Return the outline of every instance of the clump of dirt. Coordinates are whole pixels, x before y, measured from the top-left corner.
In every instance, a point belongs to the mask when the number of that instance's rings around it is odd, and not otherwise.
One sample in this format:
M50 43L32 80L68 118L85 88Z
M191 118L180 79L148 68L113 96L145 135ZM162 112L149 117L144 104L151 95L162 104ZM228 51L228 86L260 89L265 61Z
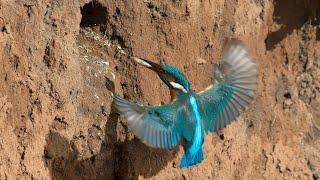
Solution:
M164 2L159 0L151 1L116 1L112 2L103 0L59 1L54 0L49 2L27 1L0 1L0 62L2 69L0 75L0 179L142 179L147 178L180 179L210 178L219 179L255 179L259 178L306 179L318 179L320 166L320 78L320 3L316 1L254 1L250 2L233 0L215 1L191 1L177 0ZM207 135L204 145L205 160L197 166L181 170L178 166L182 151L181 146L170 150L150 148L137 139L127 125L125 120L117 114L112 106L112 94L116 93L132 101L153 104L165 103L169 101L168 89L155 74L144 68L136 65L129 59L131 55L140 56L158 63L167 63L178 67L184 71L195 90L200 91L212 83L212 65L218 62L224 39L232 37L240 39L247 45L259 68L259 81L254 101L241 115L237 120L218 132Z

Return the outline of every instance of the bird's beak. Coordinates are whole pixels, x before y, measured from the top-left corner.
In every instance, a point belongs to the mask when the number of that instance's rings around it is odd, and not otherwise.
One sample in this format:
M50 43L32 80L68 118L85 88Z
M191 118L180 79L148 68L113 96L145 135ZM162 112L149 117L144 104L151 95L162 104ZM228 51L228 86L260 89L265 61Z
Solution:
M137 63L147 68L152 70L158 74L159 75L164 74L163 69L162 71L162 66L158 64L145 59L140 58L133 56L131 56L132 61L133 60Z

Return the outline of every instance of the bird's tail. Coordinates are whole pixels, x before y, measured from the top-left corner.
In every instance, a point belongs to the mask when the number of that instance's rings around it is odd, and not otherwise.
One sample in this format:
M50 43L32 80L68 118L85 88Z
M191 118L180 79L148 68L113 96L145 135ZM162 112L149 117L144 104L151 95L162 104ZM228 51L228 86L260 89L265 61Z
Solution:
M186 152L183 156L181 160L180 166L178 167L182 168L185 168L195 165L199 163L203 160L203 153L202 148L200 148L195 155L191 155L191 154Z

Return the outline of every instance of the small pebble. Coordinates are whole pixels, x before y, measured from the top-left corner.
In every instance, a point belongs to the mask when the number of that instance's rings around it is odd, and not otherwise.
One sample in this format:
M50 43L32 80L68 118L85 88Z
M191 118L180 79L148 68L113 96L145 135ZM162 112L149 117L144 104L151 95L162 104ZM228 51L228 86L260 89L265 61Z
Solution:
M206 62L207 61L201 58L198 58L196 62L198 63L196 64L202 65L200 64L205 64Z
M284 101L284 105L288 107L292 105L293 103L291 99L287 99Z

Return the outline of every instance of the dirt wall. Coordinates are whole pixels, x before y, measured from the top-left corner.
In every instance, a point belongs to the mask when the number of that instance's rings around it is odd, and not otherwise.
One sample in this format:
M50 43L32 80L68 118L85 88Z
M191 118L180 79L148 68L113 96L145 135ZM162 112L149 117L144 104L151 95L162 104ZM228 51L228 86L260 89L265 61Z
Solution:
M207 179L318 179L320 175L320 13L320 2L313 0L256 0L248 1L226 0L215 1L209 0L197 1L174 0L170 1L150 0L143 1L69 0L30 0L22 1L0 0L0 179L194 179L198 178ZM220 53L224 39L230 37L241 39L249 48L259 68L259 79L255 98L251 105L235 121L219 132L210 134L205 138L204 149L205 160L200 164L191 168L180 170L178 166L183 151L181 147L169 150L149 148L134 136L124 121L112 107L112 93L117 93L133 101L154 104L169 102L168 89L164 86L155 74L131 62L129 55L140 56L158 63L162 62L171 64L178 67L184 71L196 91L200 91L211 83L213 64L219 62Z

